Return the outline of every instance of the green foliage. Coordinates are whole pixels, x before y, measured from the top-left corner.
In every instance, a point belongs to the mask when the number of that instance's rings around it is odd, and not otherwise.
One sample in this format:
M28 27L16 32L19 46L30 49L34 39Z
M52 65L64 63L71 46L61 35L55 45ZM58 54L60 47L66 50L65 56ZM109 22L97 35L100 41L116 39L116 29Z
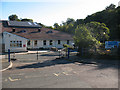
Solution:
M45 26L45 28L53 29L53 27L51 26Z
M88 29L89 30L90 30L92 36L96 38L98 41L102 41L102 42L109 39L109 27L108 29L104 23L94 22L89 22L91 23L87 23L86 25Z
M40 26L45 27L45 25L41 23L38 23Z
M67 49L68 48L73 49L73 47L69 45L65 44L63 44L63 47Z
M76 29L75 30L75 36L74 37L75 43L79 48L86 47L96 47L100 45L99 41L94 37L92 36L90 31L89 31L85 25L78 25Z
M75 24L75 20L71 18L67 18L66 22L62 22L61 26L60 24L59 26L58 23L55 23L54 25L54 29L58 30L72 34L74 34L74 31L76 27Z
M18 19L18 16L15 14L11 15L7 18L11 21L27 21L34 22L32 21L34 20L25 18L23 19Z
M59 29L59 27L58 23L56 23L52 26L54 26L54 29Z
M67 52L68 50L68 48L72 50L74 50L74 47L66 44L63 44L63 48L64 46L63 50Z
M120 6L116 8L115 9L115 5L112 5L112 4L105 9L105 10L98 12L97 12L93 14L88 16L84 19L85 23L90 23L92 21L100 22L101 23L105 23L106 25L110 30L109 33L110 31L109 36L110 34L110 40L120 40L119 34L120 34L119 26L120 24L120 20L119 22L120 18L119 15L120 17Z
M15 14L10 15L8 18L10 21L19 21L18 16Z
M73 18L67 18L66 23L67 25L71 23L73 24L75 21Z
M28 21L33 22L33 19L31 19L23 18L25 19L21 19L21 21Z

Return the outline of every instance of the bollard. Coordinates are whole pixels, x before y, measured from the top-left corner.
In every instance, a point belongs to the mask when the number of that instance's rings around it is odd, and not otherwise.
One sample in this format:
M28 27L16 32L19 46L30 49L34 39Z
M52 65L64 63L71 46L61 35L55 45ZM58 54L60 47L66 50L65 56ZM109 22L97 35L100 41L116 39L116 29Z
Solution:
M8 62L10 62L10 49L8 49Z
M59 58L62 58L60 57L61 55L61 50L58 50L59 54Z
M61 55L61 50L58 50L59 54L59 59Z
M68 50L68 58L69 60L70 49L69 47Z
M37 61L38 59L38 50L37 52Z

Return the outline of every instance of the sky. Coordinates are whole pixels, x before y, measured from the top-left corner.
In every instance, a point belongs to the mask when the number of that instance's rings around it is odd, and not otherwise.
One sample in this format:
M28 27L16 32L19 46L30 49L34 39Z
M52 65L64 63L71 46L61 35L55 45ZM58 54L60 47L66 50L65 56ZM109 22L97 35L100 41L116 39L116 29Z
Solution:
M16 14L20 20L20 18L23 18L33 19L34 23L35 22L41 23L47 26L53 26L55 22L56 23L61 24L62 22L67 20L67 18L72 18L76 20L77 19L83 19L87 17L87 16L92 14L96 12L104 10L105 8L111 4L111 3L116 5L117 7L118 5L119 0L1 0L0 3L0 19L4 20L8 20L8 17L13 14Z

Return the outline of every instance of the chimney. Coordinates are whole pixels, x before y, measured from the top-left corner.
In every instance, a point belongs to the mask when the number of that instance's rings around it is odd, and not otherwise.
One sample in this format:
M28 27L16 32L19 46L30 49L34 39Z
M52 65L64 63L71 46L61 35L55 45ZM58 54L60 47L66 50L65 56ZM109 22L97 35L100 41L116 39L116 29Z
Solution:
M13 27L12 32L15 32L15 28L14 29Z

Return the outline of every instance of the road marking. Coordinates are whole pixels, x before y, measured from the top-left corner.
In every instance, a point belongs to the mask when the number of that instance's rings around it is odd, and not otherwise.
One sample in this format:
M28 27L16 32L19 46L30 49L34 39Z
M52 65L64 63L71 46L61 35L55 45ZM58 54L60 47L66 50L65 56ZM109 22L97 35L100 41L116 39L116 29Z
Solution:
M0 72L7 70L7 69L12 68L13 64L10 60L10 64L7 68L0 70Z
M13 81L17 81L22 79L12 79L10 76L8 79L13 82Z
M55 76L59 76L61 74L59 73L60 74L53 73Z
M67 72L62 72L63 74L68 75L70 74L65 73Z

